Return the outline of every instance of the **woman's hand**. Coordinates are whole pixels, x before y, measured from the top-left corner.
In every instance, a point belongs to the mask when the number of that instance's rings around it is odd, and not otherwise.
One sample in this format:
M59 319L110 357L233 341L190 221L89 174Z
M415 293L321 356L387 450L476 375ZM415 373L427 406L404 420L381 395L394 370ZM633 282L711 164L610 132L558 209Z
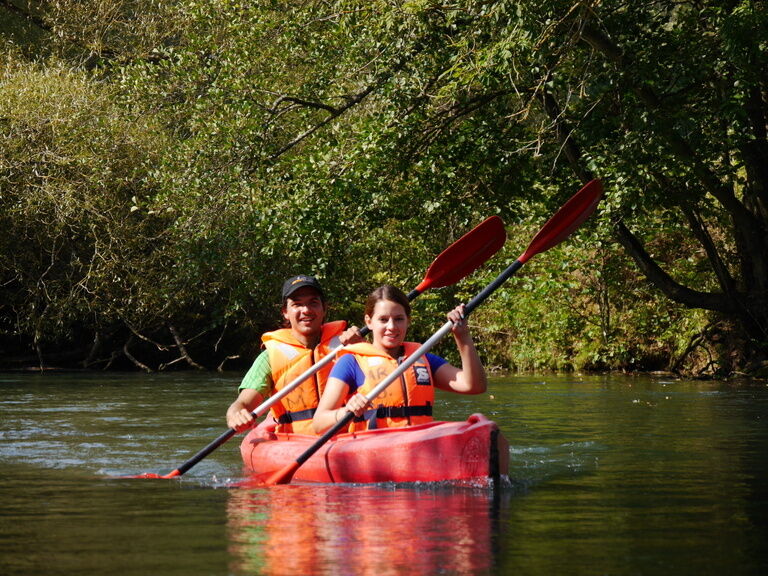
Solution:
M357 393L348 400L344 409L354 413L356 417L361 417L365 411L370 405L370 403L364 395Z
M344 331L339 337L339 341L344 346L361 342L366 340L360 335L359 330L356 326L351 326Z
M468 323L464 317L465 304L461 304L449 312L447 316L448 320L452 322L452 332L458 339L463 340L469 336L469 330Z

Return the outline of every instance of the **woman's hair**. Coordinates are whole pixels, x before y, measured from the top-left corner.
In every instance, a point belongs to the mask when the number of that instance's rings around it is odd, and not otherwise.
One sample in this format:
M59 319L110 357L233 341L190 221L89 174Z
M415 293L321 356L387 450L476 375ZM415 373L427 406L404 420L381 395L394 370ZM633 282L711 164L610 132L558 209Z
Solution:
M372 317L376 303L382 300L391 301L402 305L409 319L411 315L411 308L410 303L406 295L399 289L390 285L382 285L370 293L366 301L364 312L367 317Z

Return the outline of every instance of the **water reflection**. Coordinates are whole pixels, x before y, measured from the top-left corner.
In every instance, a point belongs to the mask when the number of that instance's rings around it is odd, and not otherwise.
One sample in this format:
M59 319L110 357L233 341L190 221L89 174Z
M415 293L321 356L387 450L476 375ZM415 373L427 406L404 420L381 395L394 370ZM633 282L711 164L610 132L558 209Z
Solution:
M496 561L495 550L501 518L506 510L510 496L508 492L430 485L426 487L407 487L328 485L313 486L291 485L268 488L244 488L230 490L227 510L233 574L263 574L272 576L304 574L349 574L382 576L405 574L486 574L492 572Z

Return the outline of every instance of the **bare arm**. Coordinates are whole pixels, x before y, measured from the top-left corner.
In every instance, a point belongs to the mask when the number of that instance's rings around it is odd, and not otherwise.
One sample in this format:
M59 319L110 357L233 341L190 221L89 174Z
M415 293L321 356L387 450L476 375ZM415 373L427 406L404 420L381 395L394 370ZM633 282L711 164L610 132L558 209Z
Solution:
M238 432L241 432L251 427L255 418L251 412L260 404L263 402L263 397L260 392L254 389L243 389L239 394L236 400L231 404L226 413L226 417L227 425Z
M484 368L480 360L469 330L467 323L463 316L464 305L460 305L448 314L448 318L453 324L452 331L461 359L461 369L449 364L445 364L438 369L435 374L435 386L440 389L463 394L479 394L485 392L487 388L487 379Z
M342 408L344 404L344 399L348 390L348 386L344 381L337 378L329 378L319 402L313 418L313 429L318 434L322 434L331 427L341 418L346 410Z

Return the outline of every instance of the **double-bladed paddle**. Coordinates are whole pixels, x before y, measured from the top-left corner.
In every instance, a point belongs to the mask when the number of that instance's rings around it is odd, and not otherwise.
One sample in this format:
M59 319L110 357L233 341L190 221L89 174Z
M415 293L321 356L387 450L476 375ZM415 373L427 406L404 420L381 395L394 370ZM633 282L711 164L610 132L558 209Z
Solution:
M428 268L422 282L407 295L409 300L413 300L427 289L445 287L453 284L472 273L497 252L505 244L506 232L502 220L497 215L488 218L457 240L438 255ZM255 418L264 414L275 404L327 364L331 362L344 346L339 346L266 400L252 411ZM168 479L180 476L199 462L236 434L236 430L230 428L192 457L170 473L163 475L148 473L131 476L125 476L122 478L155 478ZM366 326L359 331L362 337L371 331Z
M523 253L491 283L465 305L464 315L467 316L532 257L547 250L563 241L593 213L602 195L602 186L599 180L591 180L552 216L534 238ZM290 483L293 476L300 466L305 462L332 437L347 426L354 417L354 413L348 410L345 415L327 431L294 461L267 477L265 484L269 485ZM388 385L396 380L414 363L450 331L453 325L449 320L413 353L399 365L397 369L370 391L365 397L369 402L380 394Z

